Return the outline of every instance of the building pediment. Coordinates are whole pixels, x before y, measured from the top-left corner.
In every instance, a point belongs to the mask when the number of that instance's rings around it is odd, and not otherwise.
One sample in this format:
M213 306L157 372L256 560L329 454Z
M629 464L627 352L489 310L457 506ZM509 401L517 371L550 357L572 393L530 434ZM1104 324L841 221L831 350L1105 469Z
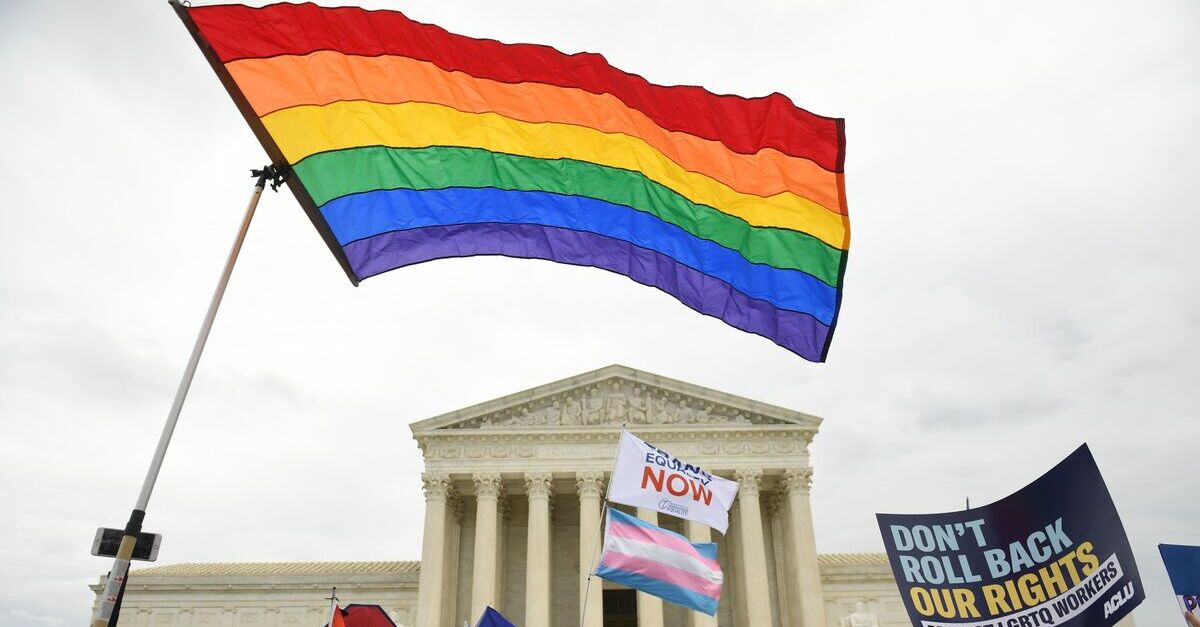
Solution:
M549 430L657 426L782 426L816 428L821 421L817 417L622 366L614 365L411 424L414 435L459 430L487 430L492 429Z

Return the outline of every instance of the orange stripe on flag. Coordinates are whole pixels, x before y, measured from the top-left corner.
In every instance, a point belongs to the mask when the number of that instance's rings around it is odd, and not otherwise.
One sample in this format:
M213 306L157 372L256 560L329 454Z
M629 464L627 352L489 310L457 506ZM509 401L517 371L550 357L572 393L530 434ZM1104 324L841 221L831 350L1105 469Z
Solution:
M837 213L847 213L839 195L838 175L805 158L789 156L768 147L750 155L731 151L719 142L681 132L665 130L639 111L631 108L610 94L597 95L582 90L531 82L512 84L476 78L461 72L447 72L430 63L399 56L361 57L323 50L305 56L286 56L230 62L227 67L260 118L278 110L301 105L326 105L334 102L359 100L385 104L420 102L443 105L468 113L495 113L523 122L569 124L642 139L685 170L709 176L742 193L767 196L789 191Z

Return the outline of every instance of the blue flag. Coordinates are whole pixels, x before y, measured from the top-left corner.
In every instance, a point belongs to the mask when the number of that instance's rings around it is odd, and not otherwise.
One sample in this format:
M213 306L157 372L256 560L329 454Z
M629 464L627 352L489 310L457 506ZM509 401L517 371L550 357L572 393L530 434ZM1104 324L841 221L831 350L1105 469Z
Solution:
M480 618L474 627L517 627L503 616L500 612L489 606L487 606Z
M1159 548L1174 591L1181 608L1185 614L1191 614L1193 621L1188 621L1189 625L1200 623L1200 547L1194 546L1159 544Z

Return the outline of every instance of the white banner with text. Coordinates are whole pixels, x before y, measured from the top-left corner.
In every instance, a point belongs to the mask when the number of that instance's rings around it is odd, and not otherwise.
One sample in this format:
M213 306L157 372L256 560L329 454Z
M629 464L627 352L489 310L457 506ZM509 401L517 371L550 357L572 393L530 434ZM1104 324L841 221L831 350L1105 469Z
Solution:
M714 475L695 465L683 461L663 450L649 444L627 432L622 432L608 495L610 501L641 508L645 508L708 525L724 534L728 526L728 512L737 494L738 483Z

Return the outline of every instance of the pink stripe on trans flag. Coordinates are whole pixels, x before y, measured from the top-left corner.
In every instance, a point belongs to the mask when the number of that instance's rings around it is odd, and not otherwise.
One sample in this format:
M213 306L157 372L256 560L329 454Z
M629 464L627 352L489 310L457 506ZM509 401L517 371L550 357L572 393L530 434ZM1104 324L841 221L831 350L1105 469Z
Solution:
M677 568L660 562L654 561L642 556L636 556L614 551L604 553L602 562L604 565L642 575L688 589L712 598L719 598L723 582L710 580L695 573Z
M600 562L595 572L600 577L702 613L715 617L724 578L716 559L717 547L712 543L690 543L680 534L649 524L610 506L607 511L607 525Z
M719 573L721 569L717 561L697 554L691 544L672 534L657 532L643 527L626 524L611 519L607 533L620 538L624 538L638 542L643 542L676 551L690 558L703 563L709 569Z

